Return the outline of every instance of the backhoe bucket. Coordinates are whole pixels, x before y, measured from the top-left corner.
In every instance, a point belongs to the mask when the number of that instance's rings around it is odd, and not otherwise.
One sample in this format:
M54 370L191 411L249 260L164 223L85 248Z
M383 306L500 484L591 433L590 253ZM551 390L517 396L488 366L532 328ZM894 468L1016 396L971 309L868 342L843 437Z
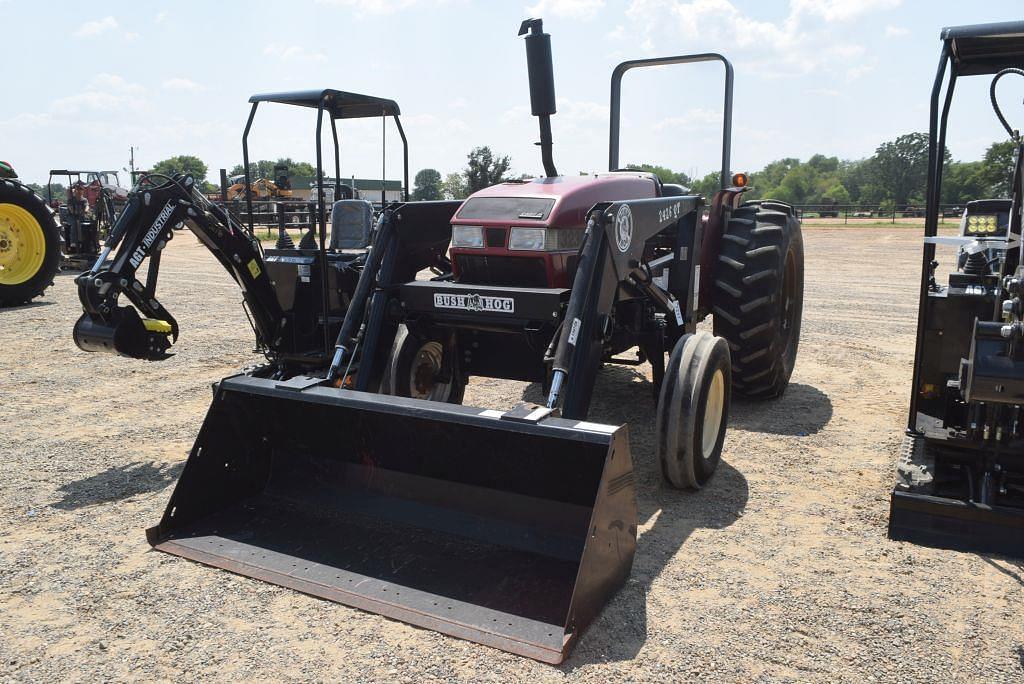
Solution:
M561 663L578 636L629 574L635 550L637 517L631 460L625 428L552 418L485 410L318 386L319 380L299 377L286 382L240 376L223 380L160 524L148 531L149 542L159 550L549 663Z

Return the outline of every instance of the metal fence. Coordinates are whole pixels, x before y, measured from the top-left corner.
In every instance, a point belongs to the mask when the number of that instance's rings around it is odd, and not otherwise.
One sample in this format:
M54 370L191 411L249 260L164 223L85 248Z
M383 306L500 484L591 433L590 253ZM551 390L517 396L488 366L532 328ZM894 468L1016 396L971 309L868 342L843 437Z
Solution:
M925 206L917 205L889 206L885 205L823 204L794 205L801 219L819 218L826 219L841 219L844 224L854 221L890 222L894 223L899 219L923 219L925 215ZM964 209L963 205L945 204L939 207L940 224L946 221L959 221Z
M287 228L302 229L310 227L310 217L315 217L315 202L308 202L303 200L275 199L273 200L253 200L252 205L252 222L254 227L271 229L283 227ZM226 208L234 218L245 225L249 225L250 215L245 200L229 200L213 199L214 204Z

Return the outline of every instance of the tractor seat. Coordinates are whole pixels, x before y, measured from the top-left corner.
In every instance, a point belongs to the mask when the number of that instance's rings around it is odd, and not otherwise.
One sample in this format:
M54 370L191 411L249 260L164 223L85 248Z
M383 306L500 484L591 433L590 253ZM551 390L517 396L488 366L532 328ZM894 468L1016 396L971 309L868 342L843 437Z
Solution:
M673 184L665 183L661 185L661 196L665 197L684 196L690 195L691 193L690 189L678 184Z
M365 249L370 243L370 239L373 223L373 213L372 204L365 200L346 199L333 202L331 213L331 225L330 248L335 249Z

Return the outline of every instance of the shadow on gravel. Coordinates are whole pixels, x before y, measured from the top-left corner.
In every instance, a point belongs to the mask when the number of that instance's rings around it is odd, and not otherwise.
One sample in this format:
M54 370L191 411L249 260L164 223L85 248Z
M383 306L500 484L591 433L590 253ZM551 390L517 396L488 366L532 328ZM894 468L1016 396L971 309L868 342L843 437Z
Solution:
M571 656L559 669L567 673L588 664L632 660L646 642L648 634L646 609L648 588L696 529L725 529L741 516L749 497L748 485L744 476L727 462L721 462L713 478L703 490L694 492L676 490L663 482L660 466L654 454L655 406L651 384L638 369L608 365L599 373L588 420L613 424L627 423L636 483L638 514L641 532L630 578L585 633ZM522 395L524 401L543 403L540 385L535 383L526 387ZM753 403L747 411L749 421L759 406Z
M31 301L33 302L10 306L0 306L0 316L5 312L11 312L52 305L54 301Z
M64 497L51 507L62 510L75 510L87 506L129 498L138 494L161 490L176 481L183 467L183 462L170 465L158 465L153 462L146 463L139 462L121 466L114 466L100 473L62 485L58 490Z
M788 436L804 436L817 433L829 423L833 414L833 408L829 396L815 387L798 383L791 383L781 398L761 402L738 399L734 399L731 405L729 426L733 428L749 431Z
M1007 560L1006 562L1014 566L1013 570L996 562L991 558L979 554L979 558L1000 572L1006 575L1024 587L1024 576L1020 573L1014 571L1019 569L1024 571L1024 566L1019 566L1012 561Z

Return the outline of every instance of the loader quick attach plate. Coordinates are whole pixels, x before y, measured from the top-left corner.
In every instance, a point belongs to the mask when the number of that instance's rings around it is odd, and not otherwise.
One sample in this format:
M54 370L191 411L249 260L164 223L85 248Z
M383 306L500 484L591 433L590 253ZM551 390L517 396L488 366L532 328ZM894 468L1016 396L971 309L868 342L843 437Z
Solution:
M508 420L501 412L322 387L241 376L222 381L162 521L148 532L150 543L160 550L421 626L547 662L560 663L582 631L629 574L635 550L636 515L632 468L625 428L552 418Z

